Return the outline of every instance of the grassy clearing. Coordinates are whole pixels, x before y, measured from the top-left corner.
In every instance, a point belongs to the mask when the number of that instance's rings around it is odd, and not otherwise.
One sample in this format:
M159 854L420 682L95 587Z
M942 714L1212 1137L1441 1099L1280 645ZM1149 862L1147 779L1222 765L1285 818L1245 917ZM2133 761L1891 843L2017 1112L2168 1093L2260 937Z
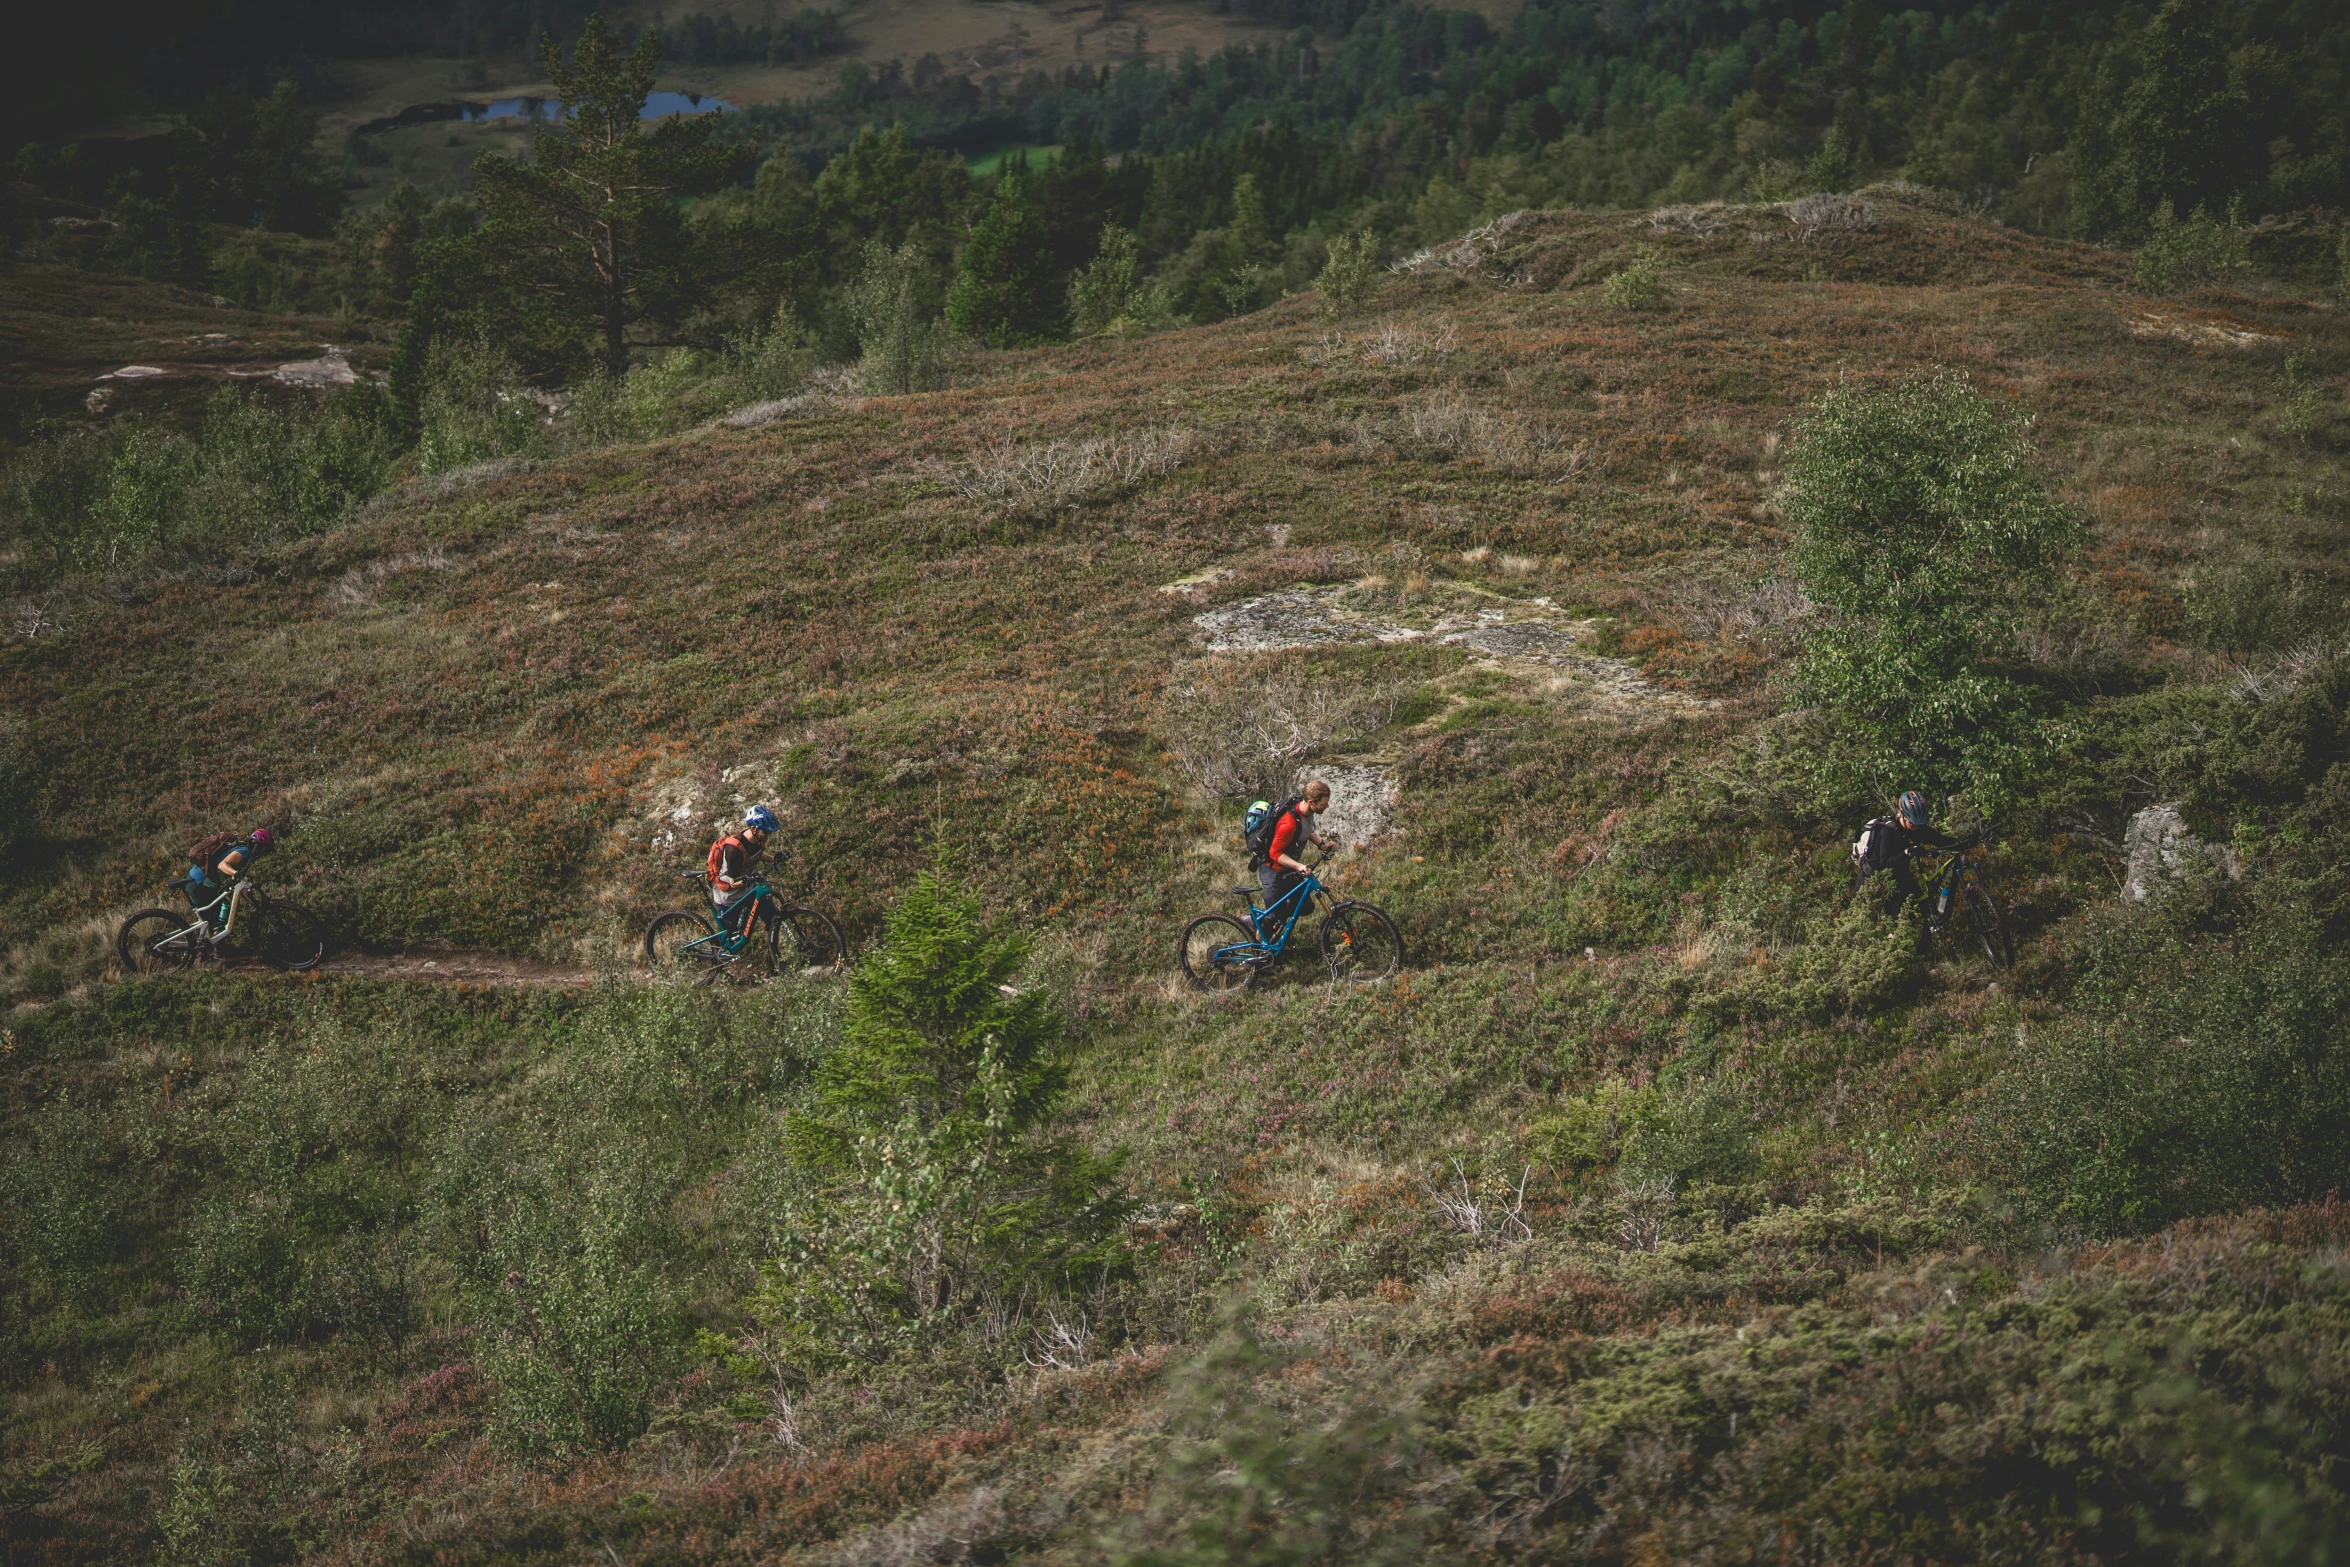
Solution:
M220 579L15 580L44 620L0 650L10 767L42 809L5 882L9 1145L7 1516L56 1561L136 1557L175 1537L351 1560L904 1560L961 1547L999 1559L1235 1560L1269 1537L1302 1560L1767 1555L1798 1513L1822 1557L2305 1559L2342 1531L2343 1347L2339 880L2350 692L2340 653L2343 339L2333 313L2281 292L2208 293L2181 307L2244 323L2243 342L2138 332L2121 259L1878 201L1873 228L1799 227L1783 214L1534 217L1396 281L1340 331L1300 299L1212 328L976 359L946 392L830 401L785 418L425 481ZM1064 999L1078 1045L1064 1131L1128 1159L1127 1267L1079 1298L976 1302L922 1349L802 1376L742 1348L794 1125L839 1042L838 993L486 992L359 981L109 983L102 938L203 828L264 814L293 827L268 876L361 945L609 957L751 798L786 816L784 884L837 910L859 941L933 864L1040 938L1027 981ZM1798 765L1815 736L1782 685L1801 622L1774 500L1791 418L1829 388L1941 365L2020 408L2089 541L2036 612L2022 664L2065 714L1990 859L2022 952L2009 976L1947 949L1922 962L1848 890L1844 845L1873 800L1820 798ZM1380 990L1336 995L1303 965L1222 1006L1168 984L1177 917L1230 904L1239 761L1211 756L1183 693L1207 689L1258 712L1267 755L1373 769L1395 786L1386 835L1347 854L1339 881L1398 915L1414 968ZM633 1444L556 1461L518 1456L466 1216L548 1209L530 1171L570 1171L659 1266L636 1280L664 1357ZM1554 662L1420 636L1211 654L1194 617L1312 588L1358 624L1573 625ZM2197 876L2147 909L2118 902L2124 822L2159 799L2238 851L2243 880ZM1653 245L1657 307L1611 308L1606 281ZM1102 484L1064 476L1149 449Z

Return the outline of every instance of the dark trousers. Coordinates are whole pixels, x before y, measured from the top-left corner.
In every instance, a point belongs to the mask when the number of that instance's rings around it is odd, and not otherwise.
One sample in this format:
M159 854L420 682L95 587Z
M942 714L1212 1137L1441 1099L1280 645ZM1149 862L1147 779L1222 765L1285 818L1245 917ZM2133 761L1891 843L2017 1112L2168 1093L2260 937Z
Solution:
M1269 940L1290 920L1296 911L1295 907L1285 907L1275 910L1274 905L1303 879L1297 874L1277 865L1269 863L1258 867L1257 874L1261 891L1261 907L1274 911L1265 922L1268 928L1261 933Z
M716 917L721 928L731 934L749 919L753 906L758 900L752 892L747 890L735 895L729 900L717 906ZM776 905L773 898L767 900L771 914Z
M1883 898L1882 909L1887 918L1898 918L1909 902L1914 899L1920 903L1922 911L1917 947L1920 952L1926 951L1931 944L1931 935L1922 918L1932 912L1927 895L1921 887L1908 861L1902 858L1887 869L1895 885Z
M192 910L202 913L208 911L208 916L216 925L226 914L226 907L211 907L227 895L234 884L224 881L202 881L193 872L183 886Z

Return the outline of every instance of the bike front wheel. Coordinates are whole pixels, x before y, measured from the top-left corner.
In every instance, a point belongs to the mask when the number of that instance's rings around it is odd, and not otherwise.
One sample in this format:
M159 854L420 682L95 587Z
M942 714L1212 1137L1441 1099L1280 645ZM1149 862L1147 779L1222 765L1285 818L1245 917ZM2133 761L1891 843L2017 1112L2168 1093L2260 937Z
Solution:
M1965 888L1967 915L1983 954L1994 968L2004 971L2012 967L2012 943L2001 912L1991 894L1978 881L1970 881Z
M777 969L793 967L805 974L837 972L846 960L845 942L836 923L821 911L810 907L789 905L783 907L781 924L775 935Z
M202 936L193 917L166 908L151 908L139 911L127 919L118 932L116 950L126 973L156 973L177 971L191 966L202 952Z
M657 917L648 928L642 945L645 962L666 971L707 978L727 961L727 956L713 939L717 929L711 918L691 910L675 910Z
M1333 908L1320 925L1319 942L1322 960L1335 980L1350 983L1366 983L1400 973L1404 954L1400 934L1387 914L1368 904L1348 903Z
M323 923L299 906L272 901L254 912L250 937L252 946L267 964L282 971L305 972L315 968L323 960L325 935Z
M1199 917L1185 927L1179 942L1179 957L1184 974L1196 988L1211 993L1229 993L1246 988L1256 976L1261 953L1248 929L1231 916L1212 914Z

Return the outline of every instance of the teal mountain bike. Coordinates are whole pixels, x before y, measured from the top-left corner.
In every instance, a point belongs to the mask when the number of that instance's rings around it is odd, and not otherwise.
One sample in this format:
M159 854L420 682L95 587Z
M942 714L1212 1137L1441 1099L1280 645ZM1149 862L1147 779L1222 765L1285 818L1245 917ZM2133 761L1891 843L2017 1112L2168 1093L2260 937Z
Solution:
M657 967L687 974L703 984L722 977L752 978L785 971L814 975L838 971L846 959L845 943L835 922L820 910L787 902L774 892L763 875L753 875L723 921L708 909L677 909L655 918L644 936L644 960ZM682 879L707 884L707 872L681 872Z
M1333 980L1361 984L1398 974L1403 962L1403 945L1395 923L1382 910L1363 902L1338 900L1310 871L1268 908L1254 907L1255 888L1232 888L1249 907L1248 921L1225 914L1206 914L1191 921L1182 932L1178 953L1184 973L1194 986L1214 994L1241 990L1282 959L1309 905L1323 909L1316 939L1321 959Z

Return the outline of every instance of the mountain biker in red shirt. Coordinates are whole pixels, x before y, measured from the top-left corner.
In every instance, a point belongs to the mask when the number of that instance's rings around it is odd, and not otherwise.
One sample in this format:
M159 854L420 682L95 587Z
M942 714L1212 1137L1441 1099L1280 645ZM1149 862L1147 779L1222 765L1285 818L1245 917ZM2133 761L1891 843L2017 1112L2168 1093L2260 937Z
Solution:
M1330 804L1331 792L1326 782L1317 778L1307 783L1300 798L1282 813L1274 828L1264 862L1256 867L1265 908L1269 910L1307 874L1309 868L1294 856L1310 844L1328 852L1336 847L1336 839L1314 831L1315 818Z
M731 922L738 913L746 913L745 885L779 822L770 808L762 804L753 807L747 814L742 828L717 840L709 851L707 873L710 895L721 927L731 929Z

